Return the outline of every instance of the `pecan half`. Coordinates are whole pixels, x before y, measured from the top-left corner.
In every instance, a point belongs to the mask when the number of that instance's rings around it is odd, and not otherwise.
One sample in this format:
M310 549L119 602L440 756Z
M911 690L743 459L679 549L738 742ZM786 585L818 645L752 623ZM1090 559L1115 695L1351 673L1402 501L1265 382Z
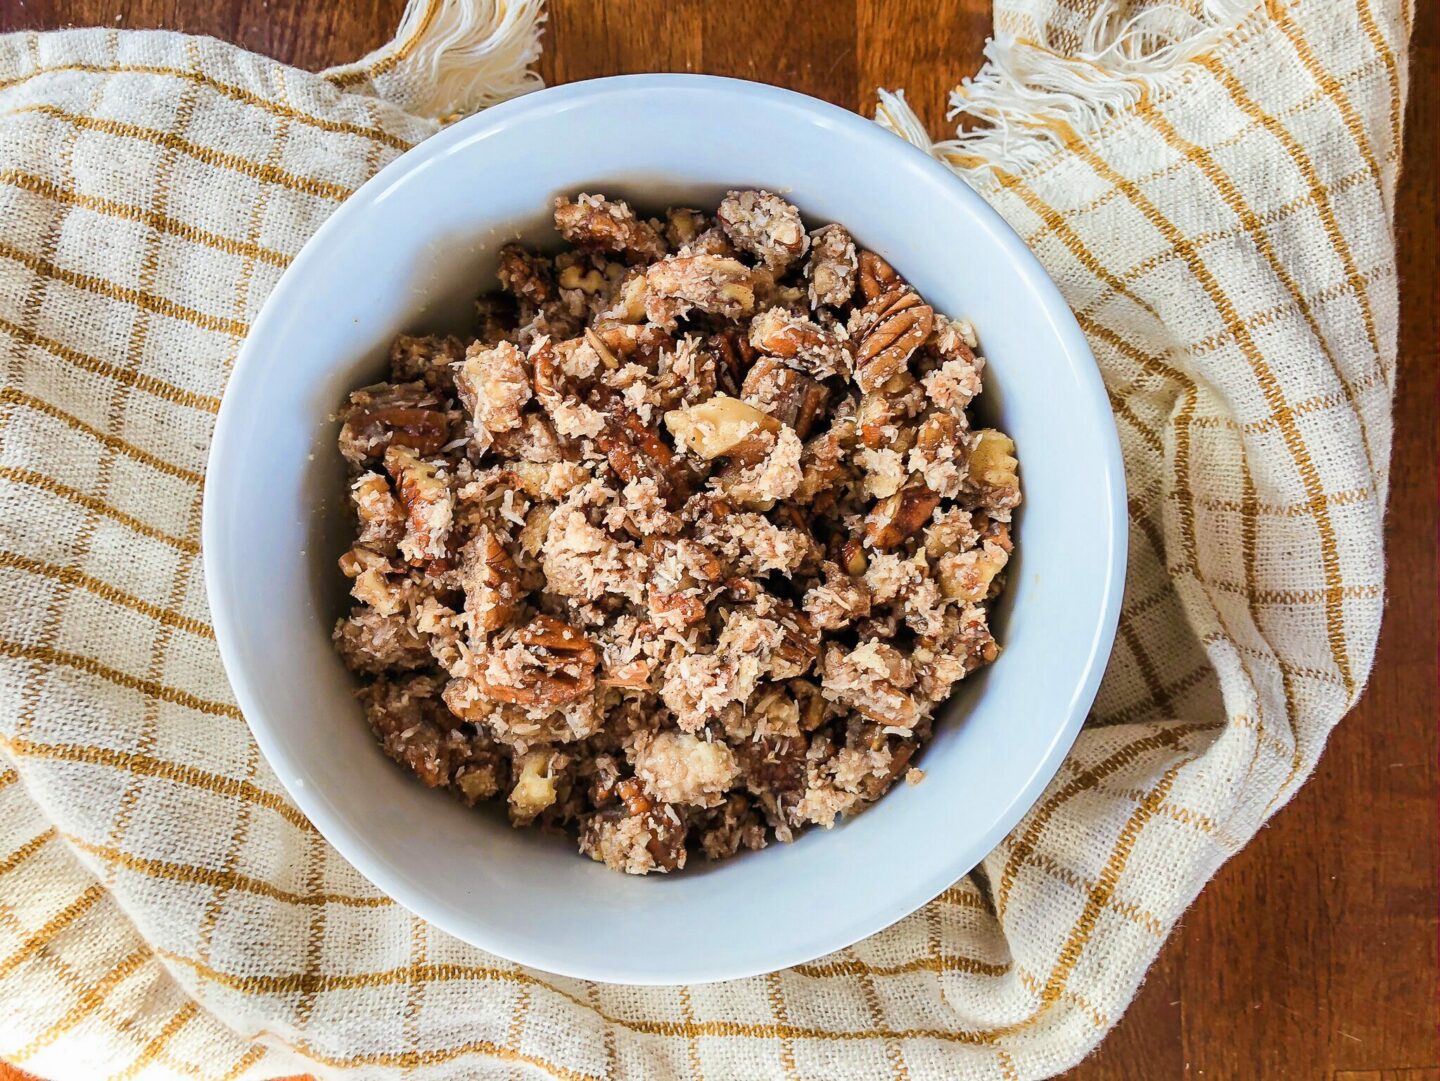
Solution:
M354 465L382 458L389 447L395 445L407 447L422 455L436 454L451 440L451 417L440 405L439 400L423 382L379 384L352 392L338 441L341 452Z
M734 318L750 314L756 305L753 273L736 259L713 255L694 255L668 258L652 265L646 272L647 296L647 313L654 322L664 325L684 311L676 311L660 302L669 299L704 312Z
M856 379L862 390L869 392L878 388L892 376L904 369L914 351L928 338L933 328L934 314L930 306L923 303L918 295L907 288L885 294L868 303L861 311L857 323L860 335L855 353Z
M864 250L858 254L858 276L861 293L866 301L871 301L903 285L904 281L891 265L875 252Z
M823 383L783 364L771 357L761 357L749 371L742 386L743 397L772 417L793 428L803 440L809 435L826 404L829 392Z
M513 641L502 641L496 644L508 654L510 646L519 644L525 656L518 665L510 658L502 665L491 662L475 680L480 692L493 700L531 707L555 707L574 701L591 692L595 688L598 657L595 648L583 634L559 619L539 613L531 622L514 633Z
M706 339L706 347L717 356L719 372L727 390L733 394L738 393L746 375L758 355L756 349L751 345L747 334L731 327Z
M820 379L838 375L848 375L852 362L846 343L832 331L823 328L811 320L788 312L781 308L773 308L756 317L750 326L750 343L761 351L779 357L799 370Z
M557 229L568 241L588 251L619 256L632 265L662 258L666 253L667 247L664 240L650 224L638 218L626 202L606 200L603 196L581 194L574 203L561 197L556 199L554 217Z
M461 584L466 594L465 605L477 632L493 632L507 624L514 615L522 592L515 562L497 533L487 526L482 526L461 551Z
M600 410L604 417L604 426L596 438L596 446L606 455L612 469L626 483L647 478L653 480L661 495L670 503L682 502L689 495L689 478L676 462L674 453L653 428L642 421L639 416L622 404L620 398L613 394L601 397Z

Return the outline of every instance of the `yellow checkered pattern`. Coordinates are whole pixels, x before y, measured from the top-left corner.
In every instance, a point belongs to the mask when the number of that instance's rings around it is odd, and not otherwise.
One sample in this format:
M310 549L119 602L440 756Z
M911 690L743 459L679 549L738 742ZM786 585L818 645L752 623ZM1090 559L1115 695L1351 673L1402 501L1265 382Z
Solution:
M404 913L342 862L284 796L231 700L207 620L198 537L205 452L227 372L247 328L288 260L341 200L386 162L436 129L387 99L387 85L415 88L403 41L367 68L314 76L206 39L95 30L0 37L0 826L0 1056L48 1078L260 1078L294 1072L381 1078L1039 1078L1080 1059L1119 1017L1171 926L1212 873L1297 789L1368 674L1379 626L1398 305L1392 217L1405 87L1408 0L1269 0L1241 11L1207 46L1084 122L1047 121L1043 151L998 164L958 143L934 147L1005 215L1051 270L1093 345L1120 427L1129 478L1132 564L1116 651L1089 724L1044 798L981 867L914 916L843 953L764 978L684 988L603 987L524 970L461 944ZM1001 0L996 29L1042 71L1080 48L1098 0Z

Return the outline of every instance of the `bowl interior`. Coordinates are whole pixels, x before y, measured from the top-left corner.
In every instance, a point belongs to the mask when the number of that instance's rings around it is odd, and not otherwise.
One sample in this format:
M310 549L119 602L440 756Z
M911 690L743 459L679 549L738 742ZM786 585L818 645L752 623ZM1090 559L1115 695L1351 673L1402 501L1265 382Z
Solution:
M1113 422L1089 352L1059 294L1015 236L969 189L929 159L867 121L796 94L725 80L669 76L606 80L545 91L460 123L394 163L336 212L283 278L253 329L226 393L206 483L205 558L218 639L238 699L266 756L301 808L350 862L397 900L451 933L510 959L566 975L640 983L689 982L763 972L843 947L909 913L975 865L1022 814L1054 772L1089 706L1113 633L1123 567L1123 488ZM347 602L335 561L353 535L332 417L349 389L382 376L386 347L396 333L465 328L474 295L492 288L496 249L514 237L554 246L547 210L554 195L589 190L626 196L647 209L677 203L712 208L728 188L760 185L787 194L814 224L838 220L897 267L938 310L974 321L989 361L983 415L1016 438L1026 501L998 634L1006 651L989 671L960 685L921 760L928 777L919 787L899 786L866 813L835 828L716 865L697 861L681 875L626 878L576 855L572 841L521 830L423 787L380 753L352 696L353 682L332 650L328 632Z

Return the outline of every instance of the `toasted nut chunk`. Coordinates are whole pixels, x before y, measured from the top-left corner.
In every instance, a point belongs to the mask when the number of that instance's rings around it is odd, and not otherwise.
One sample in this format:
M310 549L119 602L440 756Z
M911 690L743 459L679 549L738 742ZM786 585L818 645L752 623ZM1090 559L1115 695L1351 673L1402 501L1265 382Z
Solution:
M849 706L878 723L909 729L919 718L919 707L910 691L916 679L911 663L903 654L890 645L871 639L847 653L841 647L832 645L827 649L823 667L822 692L827 699Z
M759 449L762 454L771 444L762 437L767 434L772 436L780 430L780 422L745 402L722 394L718 394L704 402L664 414L665 425L678 442L691 453L707 460L720 456L749 457L749 452Z
M890 292L873 300L857 313L856 326L858 341L855 357L857 381L863 391L874 391L905 367L914 351L928 338L933 327L933 310L912 291L905 289Z
M771 659L771 674L777 679L790 679L806 674L820 655L820 636L813 622L789 603L781 602L776 607L775 617L782 630L780 643L774 648Z
M357 465L382 458L392 444L408 447L422 455L436 454L449 441L451 433L450 419L435 393L422 382L395 384L376 384L352 392L344 415L339 440L340 453L351 463Z
M447 481L437 466L420 458L408 448L396 444L385 453L385 466L394 481L400 502L404 507L407 515L406 535L399 544L400 552L412 563L422 563L447 556L447 542L453 520L454 498Z
M937 564L937 576L944 597L971 603L979 603L987 598L993 581L1008 561L1009 554L995 542L986 541L981 548L959 553L950 553L941 557Z
M867 302L872 301L904 284L903 280L889 263L876 253L867 250L859 253L858 260L858 274L861 292Z
M781 308L772 308L753 319L749 339L755 348L780 358L799 370L821 379L837 375L848 375L852 363L847 344L834 333L803 317L794 315Z
M461 582L466 594L466 608L477 631L492 632L506 625L514 615L521 593L516 564L497 533L487 526L482 526L461 551Z
M615 284L607 306L599 314L598 319L627 324L637 324L645 321L647 292L645 268L637 267L630 270Z
M822 413L830 393L822 382L785 365L770 357L760 357L746 376L742 386L743 397L762 411L793 428L802 440L808 436Z
M407 670L427 666L432 659L426 643L400 614L382 614L374 609L361 607L338 621L332 637L347 667L357 673L378 674L387 670Z
M829 224L811 233L811 251L805 270L805 276L808 283L808 298L812 308L818 309L824 306L837 308L849 303L856 289L858 262L855 244L848 230L837 224Z
M804 254L809 242L798 209L783 199L767 191L731 191L720 204L717 217L726 234L736 247L755 256L768 269L780 274Z
M581 633L562 621L546 615L538 615L509 639L503 637L490 656L483 672L475 681L480 692L493 700L527 706L554 707L573 701L591 692L595 685L595 670L598 660L595 648Z
M459 338L432 336L419 337L402 334L392 343L390 354L391 380L396 383L420 380L433 389L448 393L452 385L451 365L463 358L465 349Z
M629 263L635 264L661 259L666 253L666 244L654 227L637 218L633 210L624 201L610 201L599 195L580 194L574 203L561 197L556 200L554 216L557 229L570 242L588 251L621 256Z
M940 497L923 484L912 482L898 492L877 504L866 517L864 525L866 542L874 549L886 551L896 548L923 526L939 503Z
M531 396L531 378L522 352L510 342L502 342L492 348L477 342L470 347L456 377L456 389L478 428L496 433L520 427L521 412Z
M914 447L909 451L908 468L920 476L930 488L945 498L955 498L960 492L964 478L961 459L964 445L964 435L956 417L949 413L936 413L929 416L921 425L916 434Z
M754 278L750 270L735 259L713 255L674 256L652 265L646 272L647 313L654 322L663 325L673 320L665 318L671 312L662 304L657 307L655 302L668 299L680 302L683 307L732 318L750 314L755 306Z
M666 219L665 236L671 247L677 250L693 242L713 224L706 215L696 209L673 207L666 210Z
M550 772L550 751L534 751L520 757L515 782L508 799L512 821L518 825L530 822L542 812L554 804L557 798L557 790Z
M404 533L405 513L392 491L388 480L378 472L366 472L352 483L351 496L361 528L356 543L392 553Z
M806 593L803 603L804 609L810 613L815 626L822 630L836 630L870 614L871 606L870 590L864 581L852 576L833 563L825 563L826 580Z
M868 559L861 541L853 538L845 541L842 547L843 565L845 572L853 576L859 576L864 574L868 567Z
M603 686L625 689L644 690L651 690L651 681L657 661L647 658L637 658L618 665L606 671L599 679L599 683Z
M580 835L580 851L613 869L631 874L662 873L683 868L687 857L685 844L686 826L673 805L654 806L641 814L629 814L616 807L598 812L584 822Z
M680 502L689 494L685 474L676 466L673 453L652 428L644 423L635 413L612 399L604 408L605 424L596 438L596 446L605 453L612 469L626 484L647 479L653 482L659 495L665 499Z
M992 488L1013 490L1018 488L1018 462L1014 455L1015 444L1007 435L992 429L981 429L975 433L976 442L970 453L969 470L971 478L981 485Z
M734 781L739 768L733 753L724 742L711 742L689 732L663 731L638 742L634 757L635 774L656 798L665 803L714 806L723 801L723 794Z
M554 288L553 271L549 261L514 244L506 244L500 249L497 275L503 288L523 304L537 308L556 299Z
M592 267L587 269L581 263L567 265L558 276L559 288L569 290L578 289L589 296L597 293L608 284L605 275L599 270Z

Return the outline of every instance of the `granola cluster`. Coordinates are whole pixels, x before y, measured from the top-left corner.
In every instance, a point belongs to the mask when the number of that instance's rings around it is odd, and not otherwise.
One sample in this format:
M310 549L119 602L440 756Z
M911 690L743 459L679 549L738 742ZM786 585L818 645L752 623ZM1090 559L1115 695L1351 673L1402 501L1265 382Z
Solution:
M716 860L860 810L902 777L918 783L917 753L930 736L933 713L959 680L998 655L987 617L1011 554L1010 515L1020 499L1013 442L995 429L972 429L967 409L980 390L983 364L971 326L936 313L887 262L834 223L808 232L796 207L767 191L730 192L713 215L678 207L653 220L595 194L557 200L554 223L571 248L552 258L511 244L500 251L499 292L480 298L474 339L400 336L390 351L390 380L351 393L338 444L351 469L358 537L339 563L357 603L333 635L384 750L428 785L449 788L468 804L504 799L512 822L573 829L583 852L629 874L682 868L693 849Z

